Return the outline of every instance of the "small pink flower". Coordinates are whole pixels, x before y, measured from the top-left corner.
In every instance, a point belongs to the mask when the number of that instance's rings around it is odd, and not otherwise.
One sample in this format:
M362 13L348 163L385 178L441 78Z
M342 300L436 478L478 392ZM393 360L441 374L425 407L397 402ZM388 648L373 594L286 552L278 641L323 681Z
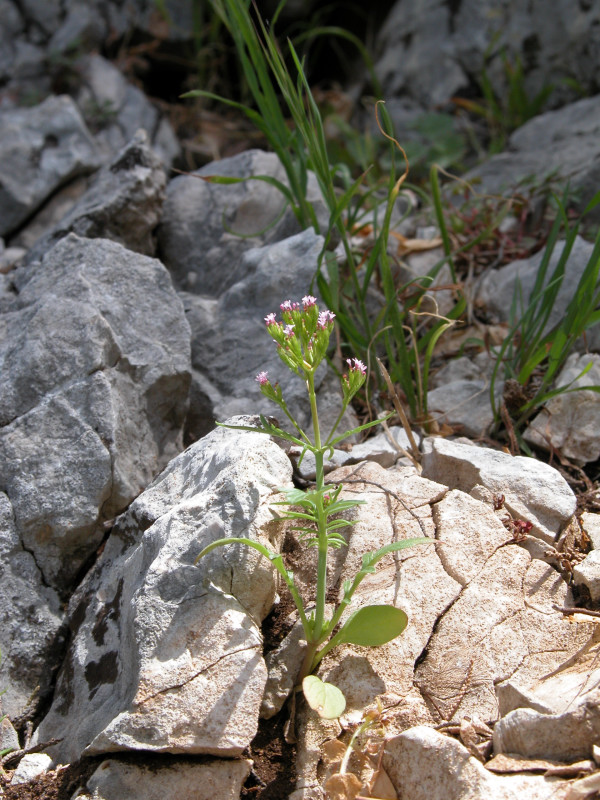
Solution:
M292 338L295 334L295 330L294 325L290 324L291 325L286 325L284 328L284 333L287 338Z
M356 358L351 359L346 359L347 363L349 366L350 371L361 372L364 376L366 373L366 366L363 362Z
M280 309L285 312L285 311L290 312L299 309L299 303L293 303L289 300L285 300L280 306Z
M265 322L267 326L268 327L272 325L276 325L277 324L276 317L275 313L269 313L264 319Z
M306 296L302 298L302 301L303 309L306 310L311 307L315 305L317 301L315 297L311 296Z
M322 330L326 328L328 324L332 323L335 317L334 313L328 310L320 312L318 316L317 327Z
M258 374L255 379L262 386L267 385L269 382L268 376L268 372L264 371Z

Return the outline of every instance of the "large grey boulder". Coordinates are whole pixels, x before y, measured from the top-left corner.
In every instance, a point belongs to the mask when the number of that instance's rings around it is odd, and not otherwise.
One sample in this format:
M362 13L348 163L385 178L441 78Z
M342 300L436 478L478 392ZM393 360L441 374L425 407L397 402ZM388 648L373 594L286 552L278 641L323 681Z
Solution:
M224 536L247 536L276 551L281 533L268 507L279 487L290 484L292 466L282 450L266 436L219 428L178 456L118 521L99 561L72 598L69 609L73 638L50 711L37 732L41 741L59 735L64 741L51 751L59 760L74 760L81 755L130 750L239 756L255 735L266 676L259 624L269 611L275 596L276 583L271 565L255 551L241 546L215 550L195 567L194 560L204 546ZM230 419L233 424L256 424L256 416Z
M140 129L132 139L115 157L110 164L102 168L94 177L89 188L54 228L39 240L28 253L28 261L38 260L59 240L71 232L87 238L106 238L117 242L130 250L152 256L155 250L154 231L159 221L164 195L166 176L162 162L150 147L146 132Z
M58 594L52 589L45 585L42 574L31 553L24 549L17 531L10 502L4 493L0 493L0 687L6 690L2 697L2 711L13 719L22 714L29 702L45 698L51 686L54 672L59 665L64 643L61 628L64 616Z
M299 232L300 226L280 191L267 183L252 178L263 175L286 183L285 172L277 155L253 149L236 156L211 163L191 174L177 177L169 183L159 235L160 255L181 289L215 299L246 275L246 268L242 263L242 255L247 249L280 241ZM328 218L314 177L311 172L308 181L307 198L316 204L321 226L326 230ZM211 183L213 175L246 179L243 183L233 186ZM286 266L273 264L272 269L277 272ZM308 284L304 284L302 294L308 293Z
M131 252L111 241L81 239L71 234L51 249L0 320L0 361L0 479L13 507L17 529L25 547L33 553L46 581L55 587L70 582L103 538L103 523L122 510L181 448L182 426L186 413L190 371L189 329L167 272L158 261Z
M50 96L38 106L0 112L0 236L13 231L26 220L59 187L76 176L91 172L99 166L99 158L96 145L75 104L69 96Z

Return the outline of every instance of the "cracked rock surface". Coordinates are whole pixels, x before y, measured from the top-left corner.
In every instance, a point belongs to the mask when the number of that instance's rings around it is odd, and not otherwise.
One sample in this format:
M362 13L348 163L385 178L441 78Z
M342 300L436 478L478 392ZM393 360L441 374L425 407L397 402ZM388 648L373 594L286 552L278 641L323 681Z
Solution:
M332 559L330 579L339 586L358 571L361 554L398 539L431 535L432 546L419 546L386 556L355 594L352 609L363 603L390 603L406 611L410 621L402 636L381 647L367 650L349 645L337 648L324 659L318 674L340 687L348 700L342 723L379 698L386 709L386 736L406 733L411 742L420 729L441 740L434 747L458 748L479 776L465 795L457 790L434 797L482 797L480 781L490 782L494 797L515 797L519 781L489 775L461 744L419 725L457 724L466 717L492 723L500 718L497 685L512 687L540 687L548 676L559 673L587 649L595 627L589 622L572 623L554 609L575 603L568 585L554 568L515 542L490 503L422 477L411 467L385 470L373 462L331 472L327 479L344 481L344 497L368 500L355 511L356 524L348 531L348 548ZM310 714L300 714L299 797L319 797L318 766L324 732L314 727ZM593 721L580 710L571 724L590 748L596 734ZM580 685L580 708L592 708L595 682ZM526 797L551 797L540 782ZM400 777L394 783L401 797L413 798ZM398 777L412 766L404 759L396 768ZM342 733L336 722L326 738ZM566 751L570 755L582 753L574 746ZM510 750L514 739L503 733ZM423 780L423 765L418 768L419 780ZM454 482L450 473L445 483Z
M120 518L96 566L76 592L68 609L72 639L51 709L39 728L39 738L63 737L51 754L64 762L82 755L128 750L239 756L255 735L266 676L259 625L272 606L276 586L270 564L255 551L239 546L215 550L195 566L193 561L204 546L224 536L247 536L277 549L277 535L268 506L280 486L289 484L292 466L282 450L264 436L219 428L178 456ZM254 418L233 418L232 424L253 424Z

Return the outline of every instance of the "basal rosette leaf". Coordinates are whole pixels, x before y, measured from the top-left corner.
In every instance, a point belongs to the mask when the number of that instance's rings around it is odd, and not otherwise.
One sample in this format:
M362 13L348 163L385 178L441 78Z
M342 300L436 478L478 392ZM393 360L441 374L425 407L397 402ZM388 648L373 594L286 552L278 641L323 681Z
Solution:
M332 684L321 681L316 675L307 675L302 682L302 687L304 695L310 707L318 713L321 718L326 719L336 719L344 712L346 705L346 701L344 695L337 687Z

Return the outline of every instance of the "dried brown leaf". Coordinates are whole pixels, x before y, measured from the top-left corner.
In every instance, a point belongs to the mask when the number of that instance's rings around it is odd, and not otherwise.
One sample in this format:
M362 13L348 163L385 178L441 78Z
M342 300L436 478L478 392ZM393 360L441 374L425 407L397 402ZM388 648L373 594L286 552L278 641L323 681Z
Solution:
M324 787L327 793L329 800L355 800L362 787L361 781L354 775L350 773L346 773L342 774L336 773L327 780Z
M381 767L375 771L375 780L370 785L370 796L379 800L397 800L397 793L386 771Z
M557 766L564 766L557 762L543 759L529 759L519 756L499 753L484 765L491 772L500 773L545 772Z

